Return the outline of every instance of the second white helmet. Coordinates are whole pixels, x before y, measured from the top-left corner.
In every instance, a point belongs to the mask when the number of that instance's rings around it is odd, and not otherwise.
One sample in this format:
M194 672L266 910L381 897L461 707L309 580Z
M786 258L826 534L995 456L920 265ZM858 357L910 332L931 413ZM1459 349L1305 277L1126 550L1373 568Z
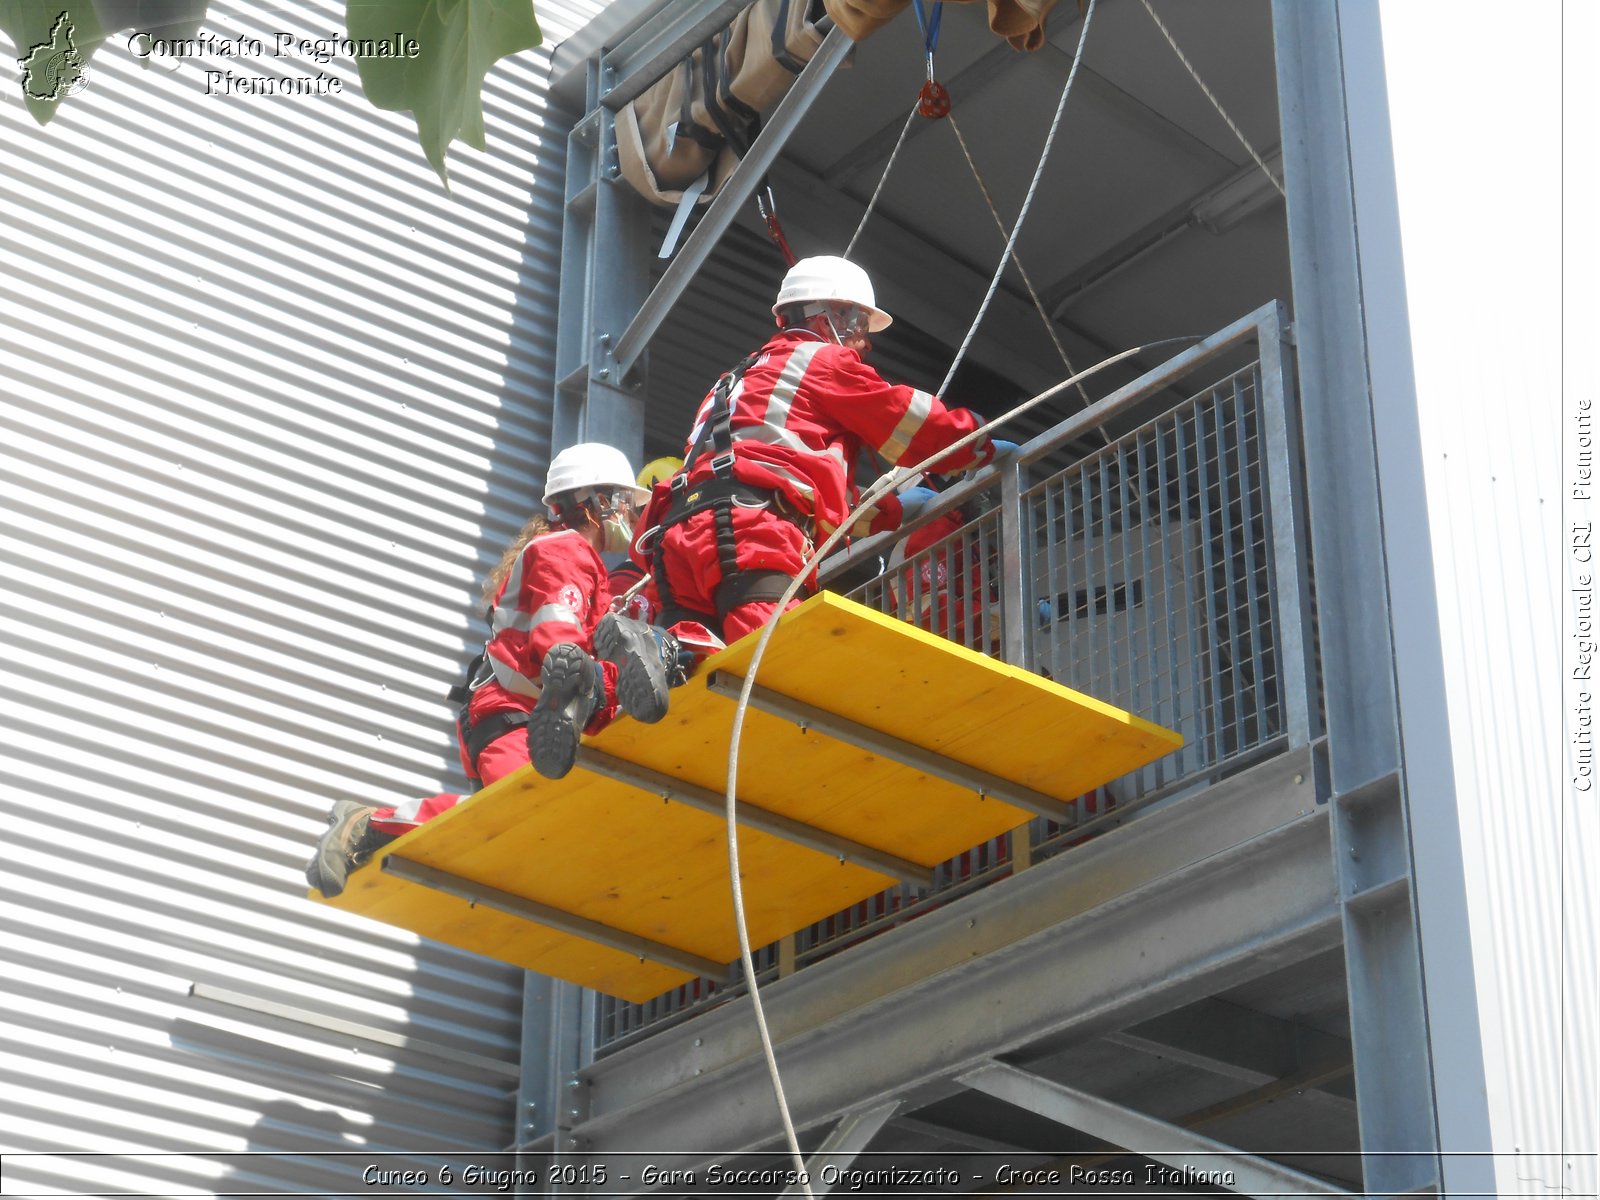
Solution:
M876 306L874 289L869 276L861 267L839 256L814 256L797 261L785 275L772 311L776 317L785 306L799 303L832 301L854 304L869 313L868 330L875 333L887 328L893 317Z
M590 442L577 444L560 451L552 460L546 477L543 501L548 507L554 497L586 488L605 489L625 489L631 493L636 503L643 503L650 494L637 485L634 471L624 453L608 444Z

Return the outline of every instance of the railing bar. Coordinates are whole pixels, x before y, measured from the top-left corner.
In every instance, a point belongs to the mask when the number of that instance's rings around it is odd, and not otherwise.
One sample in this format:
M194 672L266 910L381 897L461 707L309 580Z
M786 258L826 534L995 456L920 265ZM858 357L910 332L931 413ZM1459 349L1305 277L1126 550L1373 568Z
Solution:
M1209 745L1209 752L1201 752L1201 764L1217 757L1214 739L1214 716L1205 701L1202 655L1198 637L1199 604L1195 593L1192 566L1195 559L1192 531L1196 523L1191 517L1190 479L1187 459L1184 414L1192 411L1192 405L1185 405L1178 413L1175 423L1174 444L1178 485L1181 539L1183 552L1182 575L1189 649L1189 670L1194 707L1198 726L1197 744Z
M1232 705L1233 749L1238 750L1242 744L1246 703L1242 691L1244 657L1241 652L1242 640L1239 629L1233 523L1231 517L1232 506L1228 474L1230 440L1238 431L1230 431L1226 418L1226 402L1220 383L1207 399L1213 413L1216 447L1216 464L1219 528L1219 555L1223 581L1222 611L1227 624Z
M1133 604L1133 574L1130 545L1135 527L1129 498L1127 442L1120 439L1117 445L1117 468L1116 477L1117 501L1121 530L1122 597L1121 620L1117 618L1114 591L1108 586L1107 604L1109 624L1115 629L1120 624L1126 631L1126 647L1129 708L1136 712L1148 711L1140 699L1146 693L1138 666L1139 661Z
M1087 607L1077 603L1079 575L1087 588L1091 572L1089 541L1091 533L1090 527L1088 488L1088 470L1086 466L1073 472L1073 497L1069 510L1069 527L1077 539L1069 558L1069 574L1073 589L1068 593L1072 618L1067 644L1077 656L1079 646L1083 647L1082 677L1075 672L1072 686L1081 690L1090 690L1094 685L1098 670L1099 648L1088 634Z
M1140 434L1135 439L1135 456L1137 475L1136 494L1140 497L1139 546L1140 595L1146 655L1145 675L1148 679L1149 712L1159 724L1162 707L1162 680L1166 673L1158 668L1159 657L1156 651L1156 634L1151 582L1152 578L1150 541L1153 531L1150 524L1152 506L1149 502L1150 490L1149 465L1147 459L1148 436ZM1159 779L1161 767L1157 764L1149 774ZM1130 592L1129 605L1131 611L1132 597Z
M1240 432L1238 453L1245 562L1246 592L1251 640L1256 720L1256 741L1265 738L1269 730L1266 708L1267 683L1264 647L1267 641L1263 627L1262 610L1257 598L1258 569L1254 532L1256 512L1251 486L1252 472L1246 427L1248 418L1253 415L1261 391L1252 371L1251 400L1247 406L1242 381L1236 375L1234 392L1236 419Z
M1045 516L1045 583L1043 591L1049 603L1046 647L1051 676L1060 678L1062 657L1060 652L1061 592L1058 578L1061 556L1056 538L1057 513L1061 511L1062 540L1059 544L1064 550L1067 535L1064 507L1057 501L1058 491L1057 482L1053 480L1045 484L1041 494Z
M1215 740L1213 760L1227 754L1228 718L1222 708L1228 698L1222 678L1222 660L1228 646L1228 636L1218 619L1217 600L1217 572L1215 563L1213 517L1214 494L1208 469L1209 453L1205 423L1206 408L1203 402L1197 402L1195 409L1195 435L1196 489L1200 500L1202 525L1199 538L1201 553L1202 594L1204 598L1207 629L1210 633L1210 700L1215 718L1213 725Z
M1098 578L1106 587L1108 600L1111 571L1109 483L1107 477L1107 455L1099 452L1093 474L1100 513L1096 521L1099 556ZM1109 621L1099 621L1107 657L1107 693L1110 698L1120 694L1118 674L1118 658L1113 630ZM1095 615L1096 599L1094 581L1096 572L1091 571L1088 583L1088 608L1092 622Z
M1152 428L1158 494L1160 501L1160 558L1162 565L1162 617L1167 658L1166 666L1174 727L1182 724L1183 711L1178 672L1178 649L1173 631L1173 613L1175 584L1172 551L1169 541L1169 514L1172 510L1167 469L1167 452L1164 425L1159 423ZM1178 753L1181 757L1177 760L1180 768L1193 756L1187 744ZM1166 777L1158 762L1157 779ZM1187 573L1180 568L1178 575Z

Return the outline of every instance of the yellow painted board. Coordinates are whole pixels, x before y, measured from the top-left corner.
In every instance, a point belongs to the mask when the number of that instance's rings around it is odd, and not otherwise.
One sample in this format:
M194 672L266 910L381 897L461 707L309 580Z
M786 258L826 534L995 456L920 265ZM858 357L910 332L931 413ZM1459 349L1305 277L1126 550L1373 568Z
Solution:
M724 964L738 955L730 897L725 829L722 819L577 769L561 781L549 781L525 767L389 846L382 857L394 855ZM631 1000L646 1000L692 976L577 937L463 902L373 867L354 872L344 893L325 903ZM893 878L756 831L742 830L740 848L747 919L755 945L766 944L891 886Z
M1111 705L960 646L841 597L823 592L783 617L759 668L757 685L1059 800L1070 800L1181 747L1182 736ZM742 800L930 866L1027 821L1030 813L797 727L751 708L746 715L738 791ZM719 792L725 787L727 748L734 704L702 686L712 670L741 675L749 668L755 635L710 659L687 685L673 693L672 709L659 727L618 723L595 740L607 752Z
M1175 749L1182 739L1139 718L835 596L822 594L783 618L761 667L759 685L1060 799L1069 799ZM579 769L561 781L544 780L528 768L499 782L397 842L386 852L721 963L736 958L723 820ZM751 709L746 718L739 784L740 799L930 867L1024 822L1029 813ZM456 899L369 867L353 874L345 894L327 903L628 999L644 1000L688 978L687 973ZM747 916L754 944L768 943L880 891L894 881L885 875L744 827L739 840ZM734 703L703 686L711 671L746 671L754 636L715 656L688 685L675 691L668 718L654 727L622 719L588 742L602 752L721 794Z

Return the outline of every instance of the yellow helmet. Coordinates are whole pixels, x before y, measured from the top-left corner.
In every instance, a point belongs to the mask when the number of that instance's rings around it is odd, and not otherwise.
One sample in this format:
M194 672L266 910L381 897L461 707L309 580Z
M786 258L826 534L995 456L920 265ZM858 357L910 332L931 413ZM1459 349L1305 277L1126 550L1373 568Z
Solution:
M681 458L667 456L656 459L646 464L637 476L637 485L647 490L653 488L656 483L669 480L681 470L684 464Z

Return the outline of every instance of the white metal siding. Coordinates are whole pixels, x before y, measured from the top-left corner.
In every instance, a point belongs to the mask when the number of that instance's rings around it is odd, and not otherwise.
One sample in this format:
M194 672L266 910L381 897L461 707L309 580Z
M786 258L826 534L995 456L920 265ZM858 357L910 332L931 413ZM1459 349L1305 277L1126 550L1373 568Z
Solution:
M545 111L548 49L518 56L491 71L484 94L490 152L453 151L448 195L421 154L409 115L376 112L361 96L353 61L239 60L142 70L116 38L91 60L89 84L42 130L24 110L11 61L0 85L0 272L0 666L0 1149L13 1151L191 1150L187 1164L7 1158L7 1187L48 1190L330 1187L325 1163L280 1158L225 1162L224 1151L503 1147L512 1140L521 972L307 903L300 873L330 800L347 795L385 803L460 785L445 694L476 638L474 583L530 508L548 447L565 126ZM325 37L342 32L343 2L212 4L207 30ZM343 97L205 97L202 67L284 74L322 70L345 81ZM604 6L597 0L539 0L538 14L551 47Z
M1390 544L1408 778L1414 812L1428 819L1416 831L1424 948L1447 1185L1458 1190L1475 1160L1458 1152L1496 1151L1495 1180L1503 1194L1595 1194L1596 1109L1595 804L1563 781L1562 636L1564 543L1561 445L1562 47L1590 44L1563 25L1563 11L1594 29L1590 5L1531 6L1510 23L1487 2L1454 6L1449 15L1393 1L1380 5L1382 41L1404 287L1372 245L1388 250L1386 231L1360 213L1369 330L1410 331L1410 344L1373 360L1380 453L1405 431L1412 366L1424 481L1390 462L1384 478L1385 522L1393 531L1415 530L1425 483L1427 541L1403 536ZM1451 875L1464 875L1483 1063L1483 1093L1467 1096L1471 996L1437 984L1452 975ZM1491 1146L1451 1119L1471 1100L1488 1107ZM1454 868L1437 858L1447 821L1458 821L1464 861ZM1434 693L1423 647L1443 641L1443 694ZM1571 361L1592 364L1592 328L1574 323L1582 338L1565 346ZM1409 602L1431 588L1438 594L1437 627L1426 627L1430 605ZM1593 161L1593 109L1586 131L1567 135ZM1590 231L1593 215L1580 206L1565 213L1573 230ZM1379 138L1355 144L1358 160L1382 150ZM1495 87L1481 86L1481 64L1494 63ZM1592 365L1580 385L1594 397Z

